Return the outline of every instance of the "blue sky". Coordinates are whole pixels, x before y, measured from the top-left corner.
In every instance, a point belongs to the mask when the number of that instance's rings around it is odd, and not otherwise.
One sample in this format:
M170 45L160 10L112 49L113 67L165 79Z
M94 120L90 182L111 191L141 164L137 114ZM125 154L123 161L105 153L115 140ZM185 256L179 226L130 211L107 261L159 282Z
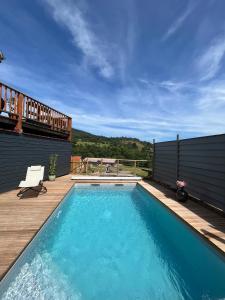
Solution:
M183 138L205 135L224 133L225 117L225 0L116 0L112 1L94 0L2 0L1 4L0 17L0 49L4 52L7 59L0 66L0 80L11 85L72 116L74 127L95 133L110 136L129 136L151 141L154 137L157 141L174 139L178 132Z

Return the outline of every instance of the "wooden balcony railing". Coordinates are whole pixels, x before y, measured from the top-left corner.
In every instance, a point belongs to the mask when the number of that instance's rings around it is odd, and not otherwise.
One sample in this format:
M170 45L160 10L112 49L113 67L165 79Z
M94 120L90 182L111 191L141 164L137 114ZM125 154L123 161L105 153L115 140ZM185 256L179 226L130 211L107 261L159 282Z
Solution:
M45 130L46 132L59 133L63 136L63 135L69 140L71 139L72 119L66 115L28 96L23 93L8 86L0 82L0 123L1 125L1 120L8 119L11 123L15 125L14 130L20 134L24 128L36 128L39 130Z

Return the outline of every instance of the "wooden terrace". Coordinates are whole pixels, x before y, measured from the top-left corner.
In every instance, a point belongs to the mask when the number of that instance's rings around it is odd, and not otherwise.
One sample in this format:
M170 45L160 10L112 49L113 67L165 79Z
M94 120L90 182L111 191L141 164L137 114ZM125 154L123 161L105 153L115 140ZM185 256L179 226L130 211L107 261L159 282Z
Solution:
M68 116L19 91L0 82L0 129L11 130L20 133L24 132L27 133L36 134L44 136L54 137L63 139L67 140L71 140L72 119Z
M28 195L26 198L20 199L16 196L18 190L13 190L9 192L0 194L0 278L4 275L19 255L35 235L61 201L76 181L71 181L71 175L67 175L62 177L57 178L55 182L44 182L49 192L41 195ZM217 213L191 200L183 204L174 200L174 192L170 191L163 187L153 182L149 183L142 181L138 183L155 197L201 235L209 242L225 255L225 218Z

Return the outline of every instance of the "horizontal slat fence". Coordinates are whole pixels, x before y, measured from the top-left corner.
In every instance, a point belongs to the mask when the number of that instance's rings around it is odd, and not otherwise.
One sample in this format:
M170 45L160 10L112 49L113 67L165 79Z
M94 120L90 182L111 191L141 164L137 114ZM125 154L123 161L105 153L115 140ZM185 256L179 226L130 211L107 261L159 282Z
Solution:
M154 150L153 171L153 175L154 179L161 182L173 187L175 186L176 178L176 161L177 149L177 145L176 141L171 141L173 142L167 142L155 143L154 146Z
M25 179L27 168L32 165L40 165L45 166L45 179L48 178L49 156L53 154L58 154L57 162L56 175L59 176L65 175L70 173L70 160L72 147L70 142L63 140L44 137L26 134L19 134L7 132L0 132L0 193L5 192L18 187L20 181Z
M166 142L155 143L154 148L154 165L153 178L160 182L168 185L173 188L177 185L175 185L177 179L186 181L188 185L186 189L192 196L219 208L225 211L225 135L217 135L213 136L210 136Z

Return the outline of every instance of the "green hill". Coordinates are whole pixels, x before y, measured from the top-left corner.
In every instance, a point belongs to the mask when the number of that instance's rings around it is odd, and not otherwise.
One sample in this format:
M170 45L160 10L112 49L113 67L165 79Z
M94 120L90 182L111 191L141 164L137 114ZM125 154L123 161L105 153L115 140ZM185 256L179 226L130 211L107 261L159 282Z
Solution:
M96 135L80 130L74 129L73 128L72 135L73 155L79 155L83 157L106 157L115 158L138 159L145 159L149 160L151 157L152 144L151 143L134 138L122 137L108 137Z

